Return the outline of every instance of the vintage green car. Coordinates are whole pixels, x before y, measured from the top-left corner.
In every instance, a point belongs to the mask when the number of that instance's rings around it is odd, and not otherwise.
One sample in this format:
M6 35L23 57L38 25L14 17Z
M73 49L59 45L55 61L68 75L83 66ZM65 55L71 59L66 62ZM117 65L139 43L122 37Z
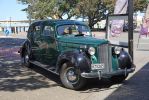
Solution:
M133 72L135 69L135 67L129 54L121 47L110 44L109 40L103 39L98 39L93 36L92 35L89 27L85 23L77 21L69 20L45 20L43 21L38 21L31 24L29 28L26 41L25 41L20 49L20 54L22 58L22 60L25 66L29 66L32 64L39 66L52 72L59 75L62 83L66 88L72 89L76 90L82 88L85 84L88 78L100 78L98 79L106 78L110 79L113 81L121 82L122 81L127 77L129 73Z

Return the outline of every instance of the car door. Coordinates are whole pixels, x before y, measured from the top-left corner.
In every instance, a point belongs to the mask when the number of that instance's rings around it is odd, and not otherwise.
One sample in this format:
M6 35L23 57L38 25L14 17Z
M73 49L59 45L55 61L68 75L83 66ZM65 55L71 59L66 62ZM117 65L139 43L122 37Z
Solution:
M42 55L44 59L43 60L44 63L50 65L50 67L52 67L56 65L57 57L58 57L57 44L56 46L55 32L54 28L51 24L50 26L50 23L46 22L43 24L43 30L41 35L42 39L43 46L42 44L42 46L43 50Z
M31 28L32 31L30 31L31 33L30 34L31 48L32 53L34 58L34 60L39 61L41 61L42 57L41 59L41 49L40 45L42 44L41 41L41 23L35 23L31 26L32 30Z

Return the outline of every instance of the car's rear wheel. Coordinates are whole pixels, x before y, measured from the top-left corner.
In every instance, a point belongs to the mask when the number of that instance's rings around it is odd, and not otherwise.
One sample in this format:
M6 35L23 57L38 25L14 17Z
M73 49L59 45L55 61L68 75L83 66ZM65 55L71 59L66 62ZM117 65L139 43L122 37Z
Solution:
M85 85L86 81L86 79L82 77L81 76L79 71L77 71L73 65L69 63L64 63L62 66L60 73L60 78L63 85L67 88L76 90L80 89Z
M30 67L31 63L30 65L30 54L28 48L24 49L22 60L24 66L29 67Z

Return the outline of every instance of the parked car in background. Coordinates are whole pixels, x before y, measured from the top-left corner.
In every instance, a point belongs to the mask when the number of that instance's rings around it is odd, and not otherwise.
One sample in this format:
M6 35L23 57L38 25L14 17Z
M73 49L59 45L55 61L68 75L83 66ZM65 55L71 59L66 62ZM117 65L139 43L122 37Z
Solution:
M129 73L133 72L135 70L135 66L132 61L131 57L124 48L111 44L108 40L94 38L91 33L89 26L88 26L82 22L75 21L69 20L45 20L43 21L38 21L31 24L29 28L26 41L25 41L20 49L20 53L23 63L25 66L29 66L32 64L39 66L56 74L60 76L60 79L63 85L67 88L76 90L81 88L86 85L85 84L88 78L100 78L98 79L107 78L116 82L122 82L127 77Z

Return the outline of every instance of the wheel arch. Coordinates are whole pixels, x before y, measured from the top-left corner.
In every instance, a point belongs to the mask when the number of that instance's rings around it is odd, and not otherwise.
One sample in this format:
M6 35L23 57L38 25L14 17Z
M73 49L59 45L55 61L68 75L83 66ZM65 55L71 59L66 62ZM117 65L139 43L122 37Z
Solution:
M56 72L59 73L60 73L61 68L64 63L69 62L74 65L75 68L80 69L80 71L84 72L82 71L84 71L88 72L90 68L90 64L91 62L87 56L86 56L84 52L74 51L67 51L69 52L65 52L61 54L58 58L56 66Z
M21 48L20 49L20 56L23 57L24 57L25 53L25 51L29 44L29 48L31 46L29 41L27 40L25 41L24 41Z

